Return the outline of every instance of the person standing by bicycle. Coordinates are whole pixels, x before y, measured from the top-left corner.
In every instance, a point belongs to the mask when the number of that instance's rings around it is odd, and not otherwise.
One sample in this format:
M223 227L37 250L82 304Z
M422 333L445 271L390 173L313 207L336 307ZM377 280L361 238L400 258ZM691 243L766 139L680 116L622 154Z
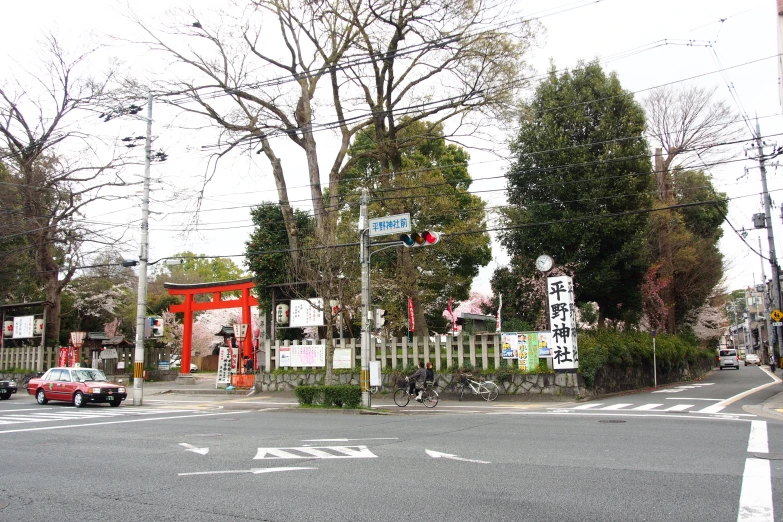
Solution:
M409 377L409 391L410 395L413 395L417 384L420 384L419 389L418 395L416 396L416 400L421 403L422 399L422 391L424 383L426 379L426 371L424 367L425 366L423 361L420 361L418 365L419 367L413 375Z

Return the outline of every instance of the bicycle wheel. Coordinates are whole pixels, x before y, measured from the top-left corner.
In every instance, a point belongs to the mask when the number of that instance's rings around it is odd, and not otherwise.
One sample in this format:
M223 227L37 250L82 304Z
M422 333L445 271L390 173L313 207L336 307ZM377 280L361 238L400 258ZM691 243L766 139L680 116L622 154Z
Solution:
M489 382L480 383L479 392L482 398L487 401L494 401L497 397L499 393L499 389L495 383L487 381Z
M432 408L437 405L439 400L439 395L434 389L424 390L423 394L422 401L427 408Z
M397 389L394 394L394 401L397 406L402 407L406 406L409 402L410 398L407 389Z

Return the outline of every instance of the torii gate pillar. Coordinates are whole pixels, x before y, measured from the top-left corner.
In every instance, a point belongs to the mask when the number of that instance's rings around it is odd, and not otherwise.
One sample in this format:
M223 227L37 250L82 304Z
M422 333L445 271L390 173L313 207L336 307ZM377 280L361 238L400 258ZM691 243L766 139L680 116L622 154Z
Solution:
M168 290L169 295L184 295L185 301L181 304L170 305L169 312L184 312L181 369L177 380L193 381L190 371L192 344L192 334L193 312L198 311L241 307L242 313L242 322L248 324L248 332L252 329L250 308L258 305L258 301L249 293L255 285L252 278L238 280L197 284L186 284L164 283L164 287ZM245 354L253 359L253 352L252 335L247 335L241 348L238 365ZM241 291L240 299L223 300L221 293ZM194 300L194 295L211 294L213 300L206 302L198 302Z

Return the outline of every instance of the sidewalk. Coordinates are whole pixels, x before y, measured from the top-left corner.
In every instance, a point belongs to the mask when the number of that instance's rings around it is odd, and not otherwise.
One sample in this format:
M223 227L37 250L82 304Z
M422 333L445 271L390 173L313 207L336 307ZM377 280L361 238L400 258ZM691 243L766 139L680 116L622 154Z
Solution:
M192 374L195 382L191 384L173 381L164 381L144 382L144 399L156 402L167 402L173 404L189 403L200 407L250 410L254 409L279 410L294 409L305 412L322 412L327 411L322 409L300 409L294 392L274 392L270 391L258 392L254 390L242 389L227 390L223 387L217 388L215 384L216 375L209 374ZM461 402L456 394L441 392L441 400L448 409L495 408L541 408L569 404L577 401L572 398L547 395L503 395L496 401L489 404L477 397L467 397ZM401 413L413 413L416 408L398 408L394 403L392 393L379 393L372 396L373 409L380 413L396 412ZM345 413L374 413L366 410L335 410L330 411Z

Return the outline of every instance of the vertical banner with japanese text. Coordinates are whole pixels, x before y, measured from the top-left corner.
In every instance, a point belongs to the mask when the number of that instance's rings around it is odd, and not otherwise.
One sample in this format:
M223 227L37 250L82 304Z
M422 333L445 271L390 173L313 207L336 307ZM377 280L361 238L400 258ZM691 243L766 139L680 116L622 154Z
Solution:
M549 341L549 347L552 353L554 371L566 371L578 369L578 350L575 323L573 284L572 278L568 276L547 277L548 311L551 327L551 335Z
M409 326L409 331L414 333L415 329L415 325L414 306L412 298L408 297L408 304Z

